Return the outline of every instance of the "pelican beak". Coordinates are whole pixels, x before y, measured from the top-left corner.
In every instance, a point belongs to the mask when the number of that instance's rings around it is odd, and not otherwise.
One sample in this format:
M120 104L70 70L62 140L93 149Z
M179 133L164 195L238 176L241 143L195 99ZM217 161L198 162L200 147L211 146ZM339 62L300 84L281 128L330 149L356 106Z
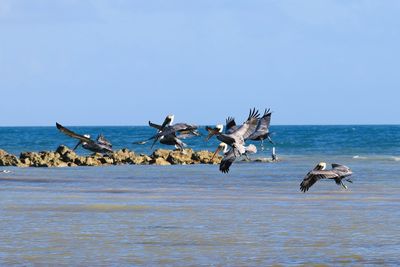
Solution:
M219 155L219 153L221 150L221 146L218 146L211 159L210 160L211 162L218 153Z
M208 127L205 129L209 132L205 140L207 141L213 136L219 134L219 131L211 128L209 127Z
M213 136L212 129L211 127L207 126L205 128L208 132L208 134L205 139L205 141L207 141Z
M213 133L209 133L205 139L205 141L208 141L214 134Z

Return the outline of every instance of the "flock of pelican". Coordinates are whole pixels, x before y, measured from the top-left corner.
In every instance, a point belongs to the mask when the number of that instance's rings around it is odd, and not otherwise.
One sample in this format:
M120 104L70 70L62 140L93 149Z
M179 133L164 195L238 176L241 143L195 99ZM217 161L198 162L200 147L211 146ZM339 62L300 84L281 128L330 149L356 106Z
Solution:
M265 109L264 113L261 117L258 111L253 107L242 125L237 125L233 117L226 118L225 131L223 125L219 124L214 127L206 126L205 130L209 133L205 139L207 141L214 136L221 142L214 153L213 158L219 153L223 152L223 158L219 166L219 170L224 173L228 173L233 162L242 156L248 159L248 155L257 153L257 147L252 144L246 145L246 140L261 141L261 149L264 150L264 140L268 140L271 144L275 144L271 139L269 130L271 118L271 113L270 109ZM184 153L184 148L188 146L181 140L188 138L201 135L196 125L185 123L174 123L174 115L168 115L164 120L162 124L158 124L148 121L149 126L155 129L156 133L147 139L142 141L134 142L134 144L145 144L152 141L151 149L158 142L165 145L170 145ZM353 182L348 178L353 172L346 166L338 164L332 164L332 169L326 170L326 163L320 162L314 169L307 173L300 185L300 190L304 192L308 191L311 186L321 179L333 179L336 183L344 188L348 188L343 183L343 179L349 182ZM56 127L63 133L78 140L74 150L81 146L89 151L101 153L112 153L112 145L101 133L95 140L91 139L90 135L82 135L74 132L58 123L56 123ZM275 157L273 151L273 158Z

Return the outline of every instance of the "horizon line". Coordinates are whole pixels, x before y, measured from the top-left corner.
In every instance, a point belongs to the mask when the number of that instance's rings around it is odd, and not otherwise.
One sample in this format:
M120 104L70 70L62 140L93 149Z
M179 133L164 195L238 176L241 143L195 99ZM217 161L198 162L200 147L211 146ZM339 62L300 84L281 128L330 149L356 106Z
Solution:
M270 127L277 126L400 126L400 124L398 123L385 123L381 124L373 123L369 123L367 124L276 124L270 125ZM67 125L70 127L150 127L150 126L146 124L147 125ZM23 127L55 127L55 125L0 125L0 128ZM214 124L202 124L196 126L200 127L204 127L205 126L212 125Z

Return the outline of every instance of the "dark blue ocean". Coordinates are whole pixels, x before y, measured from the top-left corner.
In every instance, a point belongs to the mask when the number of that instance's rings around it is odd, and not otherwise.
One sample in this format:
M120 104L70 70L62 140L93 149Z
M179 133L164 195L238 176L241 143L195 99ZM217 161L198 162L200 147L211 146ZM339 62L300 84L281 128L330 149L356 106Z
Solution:
M399 157L400 153L400 125L361 125L347 125L343 126L271 126L272 137L278 154L289 156L324 155L367 156ZM55 127L0 127L0 148L15 154L25 151L36 151L55 150L59 144L64 144L72 148L77 142L59 132ZM147 139L155 133L153 128L136 126L127 127L97 127L69 127L80 134L89 134L94 138L101 132L112 142L115 149L128 148L139 153L152 154L151 144L143 145L134 145L133 142ZM204 143L204 136L184 140L187 145L195 150L207 149L213 151L220 142L214 138ZM269 156L271 145L266 141L264 153L258 152ZM159 144L154 147L171 149L171 147ZM200 127L200 132L206 135L204 127ZM85 154L86 150L80 149L79 153ZM260 143L255 142L258 148Z
M243 162L234 163L229 174L219 173L217 165L153 166L128 165L124 166L55 168L26 168L0 167L12 173L0 173L0 266L272 266L400 266L400 126L271 126L271 132L280 161L275 163ZM0 148L15 154L25 151L55 150L61 143L72 147L77 143L57 131L56 127L2 127L0 131ZM96 135L101 132L113 143L115 149L128 148L139 153L151 154L150 145L133 145L132 143L149 137L155 132L147 127L71 127L74 131ZM345 164L353 170L353 182L347 190L328 180L319 180L305 195L298 188L305 174L320 161ZM205 144L202 137L184 140L194 150L206 149L214 150L219 143L215 139ZM260 152L252 158L271 156L271 145L266 142L264 152L256 142ZM86 154L84 150L78 148L77 153ZM157 144L155 148L169 148Z

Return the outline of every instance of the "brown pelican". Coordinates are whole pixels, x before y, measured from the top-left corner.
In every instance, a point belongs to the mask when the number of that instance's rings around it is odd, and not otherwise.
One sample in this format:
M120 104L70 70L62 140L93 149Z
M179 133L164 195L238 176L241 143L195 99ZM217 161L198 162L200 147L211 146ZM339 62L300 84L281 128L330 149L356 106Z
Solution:
M223 151L224 156L219 166L219 170L224 173L228 173L229 169L232 164L240 155L239 151L234 151L238 149L232 148L228 149L228 145L227 144L222 142L218 147L211 159L212 160L222 149ZM252 154L257 152L257 148L252 144L248 145L250 146L245 146L245 150L244 155L248 158L248 154Z
M155 135L149 139L154 139L153 143L151 147L153 147L157 141L160 141L160 143L168 145L174 145L178 148L183 151L183 149L186 145L177 137L177 134L187 135L187 134L191 133L195 134L197 130L197 126L192 125L184 123L176 123L178 124L170 125L166 126Z
M102 153L112 153L112 145L107 139L106 140L102 134L99 135L96 141L91 139L89 135L81 135L74 132L66 128L60 124L56 122L56 127L63 133L71 137L79 140L78 144L75 146L73 150L77 149L79 145L82 145L82 147L88 150L97 153L95 152Z
M258 122L257 126L255 130L247 139L248 140L261 141L261 147L263 151L264 149L263 142L266 138L272 144L274 144L270 137L269 126L270 126L271 114L270 109L265 109L264 115L258 120Z
M346 166L338 164L332 164L332 169L326 170L326 162L320 162L312 171L308 172L300 185L300 190L305 193L314 184L321 179L333 179L337 184L342 186L343 188L347 189L347 186L343 184L343 179L351 183L353 182L349 179L344 179L349 176L353 174L350 168Z
M255 109L251 109L249 113L247 120L241 126L236 128L237 129L227 134L221 133L217 131L212 131L217 137L218 140L225 143L231 147L236 149L232 151L241 155L245 153L245 148L244 143L247 138L254 132L257 126L259 114Z
M135 144L144 144L151 140L154 140L152 146L159 140L161 144L170 145L174 145L178 149L182 151L187 145L180 140L186 138L201 135L197 131L197 126L191 125L184 123L179 123L172 125L174 119L174 115L168 115L165 119L162 125L155 124L149 121L149 126L157 129L157 133L153 136L146 140L145 141L135 142Z
M162 125L160 125L153 123L150 120L149 122L149 126L155 128L160 132L166 128L167 127L172 125L174 119L174 115L168 115L165 119ZM199 136L200 134L197 130L197 126L196 129L190 129L192 128L185 130L180 130L177 137L180 139L183 139L195 136Z

